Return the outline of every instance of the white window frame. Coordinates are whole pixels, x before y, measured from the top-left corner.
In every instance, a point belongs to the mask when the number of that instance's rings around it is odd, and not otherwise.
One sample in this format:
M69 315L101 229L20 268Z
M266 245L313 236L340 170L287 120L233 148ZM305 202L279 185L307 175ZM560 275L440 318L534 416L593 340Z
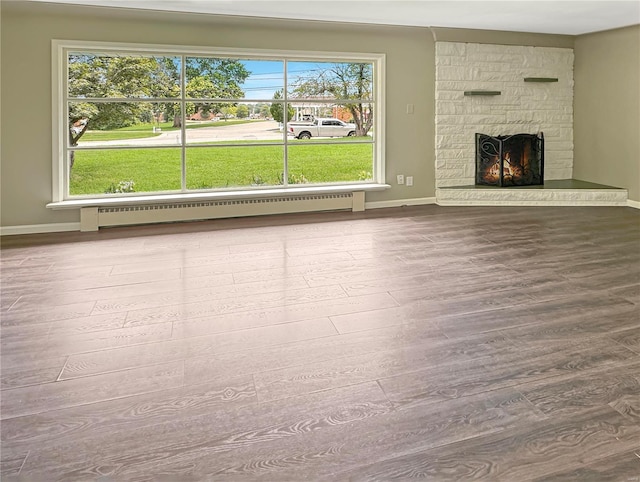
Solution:
M52 202L47 205L53 208L76 207L86 205L95 205L100 196L77 197L68 195L68 163L65 156L68 131L68 115L66 111L68 74L67 63L68 51L113 51L137 53L154 53L166 55L215 55L246 59L266 60L321 61L369 62L373 64L374 101L375 105L373 126L375 125L373 175L373 183L338 183L334 186L321 185L306 187L296 185L289 188L292 193L311 192L375 191L390 188L385 181L385 54L375 53L331 52L223 48L199 46L181 46L171 45L59 40L53 39L52 44L52 121L53 131L52 154ZM172 193L165 196L173 200L183 200L223 197L252 197L276 192L280 194L288 188L250 190L244 191L241 187L225 193L217 191L190 193ZM126 198L130 202L143 202L145 198L162 199L164 195L152 192ZM112 202L118 199L117 195L102 198Z

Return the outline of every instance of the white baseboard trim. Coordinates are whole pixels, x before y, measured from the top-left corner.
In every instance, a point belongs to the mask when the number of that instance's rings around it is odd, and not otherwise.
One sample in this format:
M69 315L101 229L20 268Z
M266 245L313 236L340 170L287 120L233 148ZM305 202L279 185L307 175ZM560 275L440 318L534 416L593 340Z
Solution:
M576 201L556 201L552 202L538 201L521 201L519 200L509 201L489 200L475 201L441 200L436 203L440 206L483 206L487 207L494 206L543 206L547 207L551 206L560 207L583 207L587 206L592 207L600 207L604 206L615 207L626 207L628 204L622 201L618 202Z
M0 236L52 233L58 232L81 231L80 224L79 222L76 223L59 223L32 225L10 226L0 227ZM374 202L369 202L365 203L365 209L371 209L395 207L434 204L437 202L434 196L429 198L419 198L399 200Z
M72 223L56 223L32 225L8 226L0 227L0 236L34 234L76 231L80 231L80 222L74 222Z
M80 222L72 222L70 223L58 223L31 225L9 226L0 227L0 236L49 233L61 232L80 231ZM374 209L396 207L421 205L438 204L445 206L450 205L459 205L461 204L436 203L436 197L430 197L426 198L418 198L388 201L368 202L365 203L365 209ZM627 200L627 206L636 209L640 209L640 201Z
M80 231L80 222L74 222L72 223L57 223L33 225L10 226L0 227L0 236L62 232L76 231ZM436 204L444 206L458 206L466 204L444 202L436 203L436 197L428 197L424 198L417 198L387 201L365 202L365 209L375 209L397 207ZM640 201L627 200L627 206L636 209L640 209ZM481 204L484 205L499 205L497 204ZM613 203L609 205L621 205Z
M73 223L59 223L32 225L10 226L0 227L0 236L50 233L76 231L81 231L81 225L78 221ZM435 204L437 198L432 197L428 198L419 198L365 203L365 209L371 209L431 204Z
M397 200L387 201L365 202L365 209L369 209L388 208L393 207L412 206L421 205L436 204L436 197L429 197L427 198L418 198Z

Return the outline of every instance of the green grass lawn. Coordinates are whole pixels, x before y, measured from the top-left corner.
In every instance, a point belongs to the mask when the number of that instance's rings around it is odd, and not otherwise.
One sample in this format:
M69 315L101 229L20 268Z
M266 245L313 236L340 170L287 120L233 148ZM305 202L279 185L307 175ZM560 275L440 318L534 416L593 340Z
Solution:
M161 132L155 133L151 131L129 131L125 132L115 131L88 131L80 138L80 143L90 141L100 141L121 140L154 137L161 135Z
M159 123L161 124L146 123L142 123L122 128L104 131L95 131L89 130L81 137L80 142L95 141L122 140L141 138L154 137L159 135L163 132L176 131L181 129L178 127L174 127L172 122ZM262 120L250 120L233 120L208 122L188 123L185 128L188 130L209 127L221 127L233 125L260 122L265 122ZM161 132L153 133L153 127L161 128Z
M104 194L112 185L133 179L135 192L170 191L181 190L181 150L177 148L155 149L90 150L76 151L75 162L70 179L70 195ZM284 146L197 147L187 148L187 189L204 189L264 185L277 185L282 183ZM288 158L290 183L319 183L366 180L371 178L373 159L372 144L343 143L322 145L290 145Z

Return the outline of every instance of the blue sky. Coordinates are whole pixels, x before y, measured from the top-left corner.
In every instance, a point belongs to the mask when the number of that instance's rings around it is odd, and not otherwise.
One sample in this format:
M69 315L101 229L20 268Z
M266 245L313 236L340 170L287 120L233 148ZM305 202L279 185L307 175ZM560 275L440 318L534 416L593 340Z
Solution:
M283 88L284 80L284 61L256 60L242 60L242 62L251 74L241 86L245 93L245 98L249 100L268 100L273 98L274 92ZM301 62L297 61L288 63L288 81L290 85L301 77L308 77L312 76L317 72L327 68L331 63L313 62Z
M250 99L272 99L274 92L282 88L284 80L284 69L282 61L241 61L251 74L241 87L245 93L245 98Z

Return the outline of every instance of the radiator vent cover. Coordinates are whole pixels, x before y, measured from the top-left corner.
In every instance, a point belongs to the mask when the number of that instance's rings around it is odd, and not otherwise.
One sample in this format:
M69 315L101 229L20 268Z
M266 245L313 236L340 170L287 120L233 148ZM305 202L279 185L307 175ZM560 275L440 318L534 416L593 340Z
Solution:
M336 194L311 195L288 197L279 197L252 199L208 201L203 201L183 203L184 202L172 203L108 207L102 207L98 208L99 214L108 213L119 213L145 211L168 210L198 208L221 207L243 206L248 205L252 206L266 204L280 205L280 204L296 202L319 202L339 199L348 200L350 209L351 205L352 193L340 193Z
M81 209L81 231L97 230L99 227L197 220L305 212L339 210L350 210L359 211L364 210L364 192L355 192L316 194L220 200L208 200L188 202L173 202L112 206L87 207Z

